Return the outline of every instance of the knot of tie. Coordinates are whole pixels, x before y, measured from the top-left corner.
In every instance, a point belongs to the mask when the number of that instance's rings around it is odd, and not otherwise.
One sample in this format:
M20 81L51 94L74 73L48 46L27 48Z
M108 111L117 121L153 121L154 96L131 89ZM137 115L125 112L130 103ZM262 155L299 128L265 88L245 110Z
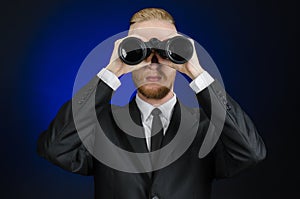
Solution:
M161 114L161 110L158 108L154 108L151 113L153 116L157 116Z

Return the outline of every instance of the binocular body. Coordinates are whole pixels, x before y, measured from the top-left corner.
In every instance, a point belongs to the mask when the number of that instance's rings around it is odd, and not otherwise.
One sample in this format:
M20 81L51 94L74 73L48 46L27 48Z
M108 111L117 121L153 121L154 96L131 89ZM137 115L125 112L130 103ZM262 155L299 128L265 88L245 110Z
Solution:
M173 63L180 64L186 63L193 55L193 46L190 40L182 36L175 36L175 37L162 41L161 41L156 38L152 38L147 43L138 38L134 37L129 37L123 40L119 45L118 54L121 60L125 63L129 65L135 65L141 62L145 59L150 56L151 52L154 51L158 53L160 57L171 60Z

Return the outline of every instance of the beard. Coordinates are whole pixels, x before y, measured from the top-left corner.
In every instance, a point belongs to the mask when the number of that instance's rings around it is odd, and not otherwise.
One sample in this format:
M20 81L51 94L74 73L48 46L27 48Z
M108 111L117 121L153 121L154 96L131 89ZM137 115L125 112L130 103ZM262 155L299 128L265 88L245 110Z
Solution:
M152 88L147 88L147 85L143 85L138 88L138 90L141 94L147 98L152 99L161 99L165 97L170 91L170 89L169 88L165 86L161 86Z

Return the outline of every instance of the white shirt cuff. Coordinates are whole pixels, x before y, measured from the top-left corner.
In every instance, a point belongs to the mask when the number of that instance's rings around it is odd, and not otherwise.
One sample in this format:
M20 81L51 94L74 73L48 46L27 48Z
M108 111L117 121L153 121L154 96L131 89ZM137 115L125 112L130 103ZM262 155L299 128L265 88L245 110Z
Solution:
M189 84L192 89L193 89L195 93L198 93L203 90L211 84L214 80L207 71L204 71Z
M96 75L104 82L115 91L121 84L121 83L117 76L113 73L105 68L104 68Z

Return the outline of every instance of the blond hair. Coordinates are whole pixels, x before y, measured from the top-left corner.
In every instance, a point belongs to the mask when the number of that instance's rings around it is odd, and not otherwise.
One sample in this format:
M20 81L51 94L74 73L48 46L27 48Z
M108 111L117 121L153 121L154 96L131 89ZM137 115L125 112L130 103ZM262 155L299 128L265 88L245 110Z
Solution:
M170 23L175 25L175 22L173 18L168 12L163 9L159 8L146 8L137 12L131 17L130 21L130 25L134 24L134 23L146 21L151 20L164 20L170 22Z

